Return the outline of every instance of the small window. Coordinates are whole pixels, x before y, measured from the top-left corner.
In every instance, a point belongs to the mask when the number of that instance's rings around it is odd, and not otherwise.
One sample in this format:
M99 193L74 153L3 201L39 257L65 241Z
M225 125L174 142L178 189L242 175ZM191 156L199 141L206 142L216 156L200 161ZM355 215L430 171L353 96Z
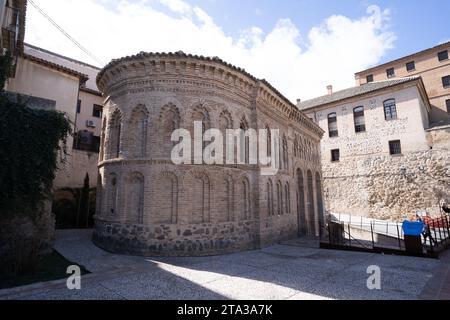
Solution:
M444 88L450 87L450 75L448 76L442 77L442 83Z
M98 118L102 118L102 114L103 108L101 105L94 104L93 107L93 112L92 116Z
M329 137L336 137L338 136L337 119L336 113L332 113L328 115L328 123L329 133Z
M77 112L78 114L81 113L81 100L78 100L77 103Z
M97 153L99 152L100 142L100 138L99 136L95 136L92 132L86 130L83 130L79 131L74 134L73 147L74 149L79 150Z
M447 98L446 103L447 112L450 113L450 99L448 99Z
M384 108L385 120L392 120L397 119L397 115L395 99L390 99L385 101L384 102L383 104Z
M413 61L406 63L406 69L409 73L410 72L415 70L415 62Z
M339 162L340 160L340 150L338 149L333 149L335 150L331 150L331 161L334 162Z
M366 130L365 124L364 107L360 106L353 109L354 116L355 132L357 133L361 132L365 132Z
M367 75L366 80L367 83L370 83L374 81L374 77L373 74L369 74L371 75Z
M394 141L389 141L389 145L390 155L396 155L401 154L401 145L400 140L392 140Z
M387 77L390 78L395 77L395 70L394 68L390 68L386 70Z
M448 50L445 50L438 53L438 59L439 61L443 61L448 59Z

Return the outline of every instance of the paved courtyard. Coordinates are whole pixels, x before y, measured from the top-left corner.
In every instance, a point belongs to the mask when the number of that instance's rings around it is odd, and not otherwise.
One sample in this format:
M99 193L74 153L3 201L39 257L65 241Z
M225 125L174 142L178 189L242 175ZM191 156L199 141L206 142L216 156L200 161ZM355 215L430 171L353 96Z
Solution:
M433 288L424 289L432 276L443 262L439 260L326 250L319 249L311 242L298 239L260 250L237 253L222 256L178 258L148 258L116 255L104 251L94 246L91 241L92 231L88 230L58 231L55 248L68 259L85 267L92 273L82 277L82 290L67 290L65 280L60 280L13 289L0 291L0 299L260 299L264 300L279 299L419 299L423 291L434 292ZM373 265L379 266L381 270L381 290L369 290L366 284L368 276L367 268Z

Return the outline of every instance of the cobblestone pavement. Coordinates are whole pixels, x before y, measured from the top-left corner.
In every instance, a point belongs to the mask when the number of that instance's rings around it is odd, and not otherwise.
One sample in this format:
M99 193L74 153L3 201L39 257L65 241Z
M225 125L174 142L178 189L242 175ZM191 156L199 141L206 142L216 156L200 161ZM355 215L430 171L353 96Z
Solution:
M315 244L301 239L297 239L260 250L250 251L220 256L177 258L147 258L117 255L106 252L96 247L91 241L92 230L70 230L58 232L55 249L69 260L82 265L93 273L82 277L82 290L67 290L66 279L11 289L0 290L0 299L185 299L259 299L263 300L278 299L396 299L449 298L448 292L450 281L440 287L438 295L430 295L444 276L449 281L448 262L448 255L441 260L328 250L319 249ZM367 268L373 265L379 266L381 270L381 290L368 290L367 285L368 274Z
M434 270L432 279L428 281L420 296L420 299L431 300L450 300L450 250L441 255L440 260L438 267Z

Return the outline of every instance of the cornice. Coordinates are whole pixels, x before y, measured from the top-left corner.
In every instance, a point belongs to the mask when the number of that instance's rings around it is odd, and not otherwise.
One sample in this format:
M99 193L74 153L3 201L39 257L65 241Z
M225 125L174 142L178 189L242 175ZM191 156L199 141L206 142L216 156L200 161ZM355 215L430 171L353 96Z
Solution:
M100 71L97 77L97 86L109 96L115 97L129 93L134 93L151 91L205 93L228 98L233 95L240 97L234 101L243 102L240 99L266 104L271 108L275 109L289 119L300 123L317 135L322 136L324 131L313 122L283 95L265 80L259 80L244 70L228 63L216 57L208 57L186 54L180 51L175 53L146 53L142 52L136 55L113 60L104 68ZM196 90L183 88L182 85L190 81L186 87L195 86ZM171 81L178 86L171 88L165 88ZM163 86L158 88L158 84L162 82ZM138 79L146 76L149 79ZM153 75L157 79L152 79ZM204 87L202 91L198 89Z

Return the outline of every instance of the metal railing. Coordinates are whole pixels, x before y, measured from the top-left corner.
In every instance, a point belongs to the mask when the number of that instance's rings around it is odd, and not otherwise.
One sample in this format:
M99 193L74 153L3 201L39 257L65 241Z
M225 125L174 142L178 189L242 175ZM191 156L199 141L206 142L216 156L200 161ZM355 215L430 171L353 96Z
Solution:
M331 215L326 215L325 223L321 227L321 242L340 247L361 248L367 250L375 250L379 251L383 249L405 252L407 251L403 229L400 223L389 221L384 222L372 220L374 221L365 222L361 219L357 221L349 219L348 221L341 221L333 219ZM422 246L425 253L431 252L432 253L439 252L447 248L450 243L450 216L444 213L441 217L432 220L422 234L421 237Z

